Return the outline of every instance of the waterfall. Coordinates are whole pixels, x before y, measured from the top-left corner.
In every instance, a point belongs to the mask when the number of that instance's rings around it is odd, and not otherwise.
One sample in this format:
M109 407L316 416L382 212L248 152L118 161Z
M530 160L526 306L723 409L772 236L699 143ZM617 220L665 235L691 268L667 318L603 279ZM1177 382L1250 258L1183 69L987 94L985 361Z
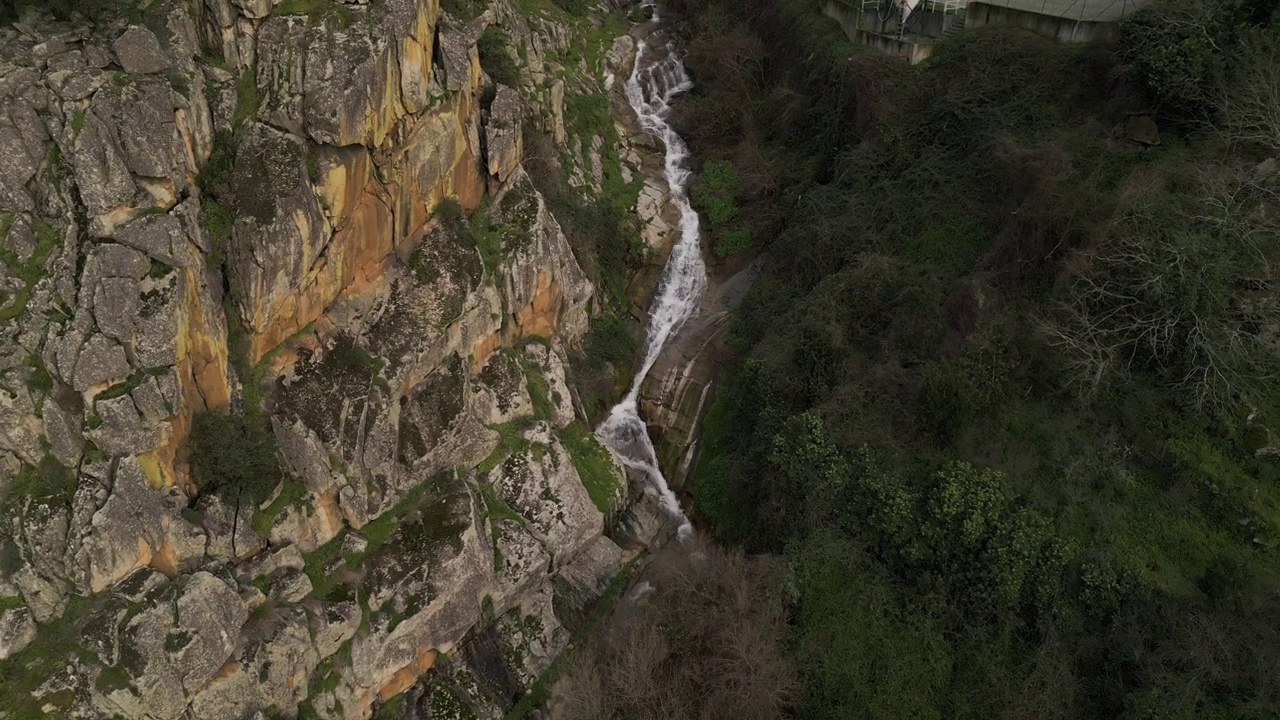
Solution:
M639 120L643 130L661 139L665 145L665 178L669 186L670 200L680 214L680 235L672 249L651 308L642 361L626 396L611 411L607 419L596 430L597 437L628 467L645 474L657 491L663 507L679 521L679 536L683 539L691 533L691 526L658 466L655 450L638 411L637 400L641 385L666 344L698 307L707 282L706 270L700 247L700 222L688 199L688 185L691 173L684 165L689 155L687 145L667 122L672 98L692 88L692 82L673 46L669 44L657 52L649 63L644 62L650 49L645 41L639 41L636 53L635 65L625 87L627 97ZM658 23L658 16L652 0L644 0L642 6L653 9L652 22Z

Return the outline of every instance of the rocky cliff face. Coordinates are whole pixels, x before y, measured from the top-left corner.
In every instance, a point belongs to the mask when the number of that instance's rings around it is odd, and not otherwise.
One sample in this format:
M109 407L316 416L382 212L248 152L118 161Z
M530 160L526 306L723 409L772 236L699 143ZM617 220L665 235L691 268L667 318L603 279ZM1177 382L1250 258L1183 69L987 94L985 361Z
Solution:
M498 717L566 645L570 630L621 567L625 554L605 533L606 519L627 503L624 475L589 435L566 380L567 352L586 332L595 291L554 216L523 168L522 125L534 121L552 135L581 187L602 189L601 138L566 128L565 92L603 95L629 59L595 24L546 8L530 14L497 2L470 21L448 15L435 0L374 0L349 6L327 0L157 0L126 20L92 28L34 20L0 31L0 493L0 716L240 719L267 712L364 719L411 687L421 707ZM260 507L199 492L190 470L187 438L198 414L265 408L287 477ZM495 84L483 68L475 45L491 23L503 27L521 87ZM451 219L436 211L446 197L474 216Z

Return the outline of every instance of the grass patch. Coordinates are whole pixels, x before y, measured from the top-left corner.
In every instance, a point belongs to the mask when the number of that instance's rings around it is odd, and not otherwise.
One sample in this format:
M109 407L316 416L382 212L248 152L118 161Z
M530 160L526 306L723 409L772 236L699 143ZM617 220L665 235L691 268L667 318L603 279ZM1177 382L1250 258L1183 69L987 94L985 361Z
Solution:
M306 486L300 482L292 481L286 479L277 496L266 508L255 511L252 521L252 527L257 534L263 537L267 537L277 518L288 508L301 506L308 493Z
M45 455L36 466L24 465L14 479L11 492L16 496L29 498L46 505L64 505L69 503L78 486L78 482L75 472L67 468L50 455Z
M91 599L72 596L66 609L60 618L42 625L35 641L25 649L0 662L0 705L12 720L35 720L39 718L67 717L74 706L75 699L70 691L55 692L38 700L31 695L50 678L67 667L69 661L74 657L82 661L91 661L93 657L86 644L84 620L95 607Z
M8 305L0 309L0 322L11 321L20 317L25 313L28 301L36 283L46 276L46 263L61 243L59 236L48 224L39 219L34 219L31 226L37 240L36 246L27 263L20 262L16 254L6 247L0 249L0 261L3 261L10 275L22 281L23 284L9 300ZM0 240L6 239L13 222L13 215L0 216Z
M523 432L529 428L533 421L527 419L521 419L508 423L504 423L493 427L500 435L499 445L491 452L489 456L476 467L476 471L479 476L487 475L510 454L528 450L531 446L530 442L523 437Z
M566 448L583 484L595 506L607 516L611 513L613 504L621 495L622 486L619 481L613 459L608 450L601 445L587 427L580 422L576 421L558 432L560 439Z

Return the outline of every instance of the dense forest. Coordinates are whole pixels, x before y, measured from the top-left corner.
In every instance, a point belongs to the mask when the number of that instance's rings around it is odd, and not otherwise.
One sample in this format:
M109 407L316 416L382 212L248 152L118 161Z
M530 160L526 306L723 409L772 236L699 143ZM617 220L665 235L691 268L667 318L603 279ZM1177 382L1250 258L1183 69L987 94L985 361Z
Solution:
M1065 46L1020 30L963 31L918 67L853 46L810 0L673 0L698 88L676 113L701 165L694 195L724 270L762 254L764 268L732 322L729 364L709 415L693 493L697 518L719 542L779 564L752 576L750 593L787 607L758 626L786 631L758 648L786 660L772 702L798 718L1259 718L1280 716L1280 589L1275 546L1280 537L1280 309L1275 268L1280 229L1280 5L1274 0L1158 0L1123 22L1109 42ZM697 636L669 614L670 642ZM715 671L715 658L686 649L684 659ZM595 667L584 674L599 688L611 675ZM741 596L708 581L702 592ZM689 718L733 715L686 708Z

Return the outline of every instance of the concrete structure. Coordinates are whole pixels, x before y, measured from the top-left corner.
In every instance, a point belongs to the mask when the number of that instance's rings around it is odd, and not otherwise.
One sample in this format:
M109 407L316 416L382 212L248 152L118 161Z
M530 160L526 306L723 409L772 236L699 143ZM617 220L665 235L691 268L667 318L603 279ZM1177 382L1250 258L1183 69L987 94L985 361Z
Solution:
M826 0L822 6L823 13L837 21L850 39L917 63L931 56L935 44L963 29L996 26L1018 27L1064 42L1086 42L1108 36L1121 18L1139 8L1146 0L887 0Z

